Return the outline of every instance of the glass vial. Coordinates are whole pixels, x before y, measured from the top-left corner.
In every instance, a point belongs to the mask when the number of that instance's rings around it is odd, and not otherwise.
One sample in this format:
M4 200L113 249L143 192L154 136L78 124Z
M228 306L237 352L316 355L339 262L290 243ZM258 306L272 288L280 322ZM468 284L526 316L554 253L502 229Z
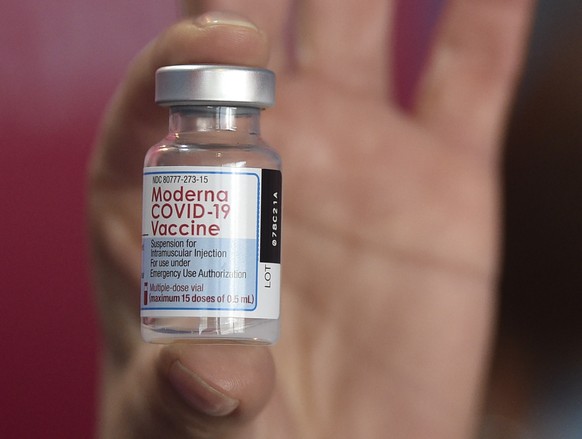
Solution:
M144 341L166 343L181 341L268 344L275 343L279 333L280 252L281 236L281 161L279 155L260 138L260 110L274 104L275 76L270 70L232 66L209 65L164 66L156 72L156 103L170 108L169 134L149 150L145 158L143 202L141 309L141 328Z

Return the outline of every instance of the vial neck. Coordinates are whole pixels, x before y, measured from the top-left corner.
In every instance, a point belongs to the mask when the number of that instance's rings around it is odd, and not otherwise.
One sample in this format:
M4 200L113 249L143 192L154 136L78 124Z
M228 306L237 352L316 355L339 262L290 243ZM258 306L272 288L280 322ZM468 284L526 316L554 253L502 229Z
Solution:
M206 135L210 137L221 136L227 136L230 138L239 137L260 136L260 110L256 108L244 107L216 106L177 106L170 109L170 121L169 125L170 133L178 137L184 137L190 135Z

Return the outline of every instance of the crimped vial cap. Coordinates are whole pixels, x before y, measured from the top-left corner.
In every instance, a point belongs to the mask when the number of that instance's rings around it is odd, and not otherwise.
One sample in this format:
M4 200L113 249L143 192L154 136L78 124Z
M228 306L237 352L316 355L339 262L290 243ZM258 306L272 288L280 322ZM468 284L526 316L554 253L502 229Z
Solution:
M266 69L246 67L221 65L177 65L162 67L156 71L156 85L155 102L163 106L190 105L206 105L247 106L261 108L274 106L275 96L275 76L273 72Z

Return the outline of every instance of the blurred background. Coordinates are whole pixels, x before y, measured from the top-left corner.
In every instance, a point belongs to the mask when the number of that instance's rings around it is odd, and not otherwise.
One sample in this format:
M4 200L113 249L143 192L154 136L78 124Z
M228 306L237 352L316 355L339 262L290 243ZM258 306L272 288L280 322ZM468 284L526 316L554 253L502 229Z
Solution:
M0 14L0 127L3 134L0 201L0 270L3 287L0 302L3 309L0 349L0 438L93 438L98 401L99 333L90 284L85 219L85 169L101 115L132 57L157 34L180 16L178 3L158 0L55 0L46 4L28 0L4 2ZM504 166L506 231L498 335L487 400L488 413L484 427L484 437L542 439L582 438L582 354L580 346L582 298L582 227L582 3L578 0L541 0L526 69L509 128ZM397 11L395 62L398 101L408 107L430 42L431 33L443 0L400 0Z
M94 436L97 400L99 343L96 313L89 281L85 216L85 170L101 115L130 60L150 39L176 19L178 12L173 2L154 0L55 0L47 3L30 0L3 3L0 10L0 125L3 137L2 146L0 204L0 271L3 286L0 301L3 310L0 325L0 438L90 438Z

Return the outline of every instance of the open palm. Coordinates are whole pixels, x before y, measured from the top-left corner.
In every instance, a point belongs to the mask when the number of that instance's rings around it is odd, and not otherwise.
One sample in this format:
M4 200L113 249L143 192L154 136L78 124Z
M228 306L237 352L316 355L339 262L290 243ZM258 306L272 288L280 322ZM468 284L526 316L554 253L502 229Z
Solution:
M150 347L139 340L137 296L139 290L141 166L144 151L165 134L166 114L152 103L153 72L159 65L204 62L264 65L268 52L264 33L224 15L209 15L174 26L137 58L108 113L92 166L92 232L95 244L96 278L108 343L102 432L104 437L122 437L385 438L466 438L474 427L493 316L498 240L498 160L504 120L518 70L531 5L526 0L451 0L412 115L403 115L389 99L386 44L391 4L385 1L307 2L293 25L302 32L290 32L289 1L251 1L237 7L265 29L273 44L272 65L278 74L278 105L264 114L263 136L283 154L285 179L284 264L281 341L272 349L277 379L269 351L263 348L191 346ZM226 0L194 8L232 8Z

